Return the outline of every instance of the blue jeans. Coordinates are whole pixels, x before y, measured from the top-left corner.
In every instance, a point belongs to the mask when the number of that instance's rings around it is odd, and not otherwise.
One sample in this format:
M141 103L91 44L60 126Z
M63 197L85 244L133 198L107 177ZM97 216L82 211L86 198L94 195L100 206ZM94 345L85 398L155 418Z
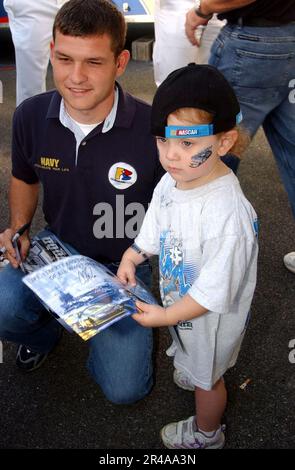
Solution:
M294 99L290 99L295 77L295 23L278 27L251 27L235 25L226 25L222 30L212 46L209 63L218 68L232 85L239 100L243 116L243 125L249 132L252 137L262 124L272 150L295 217L295 106Z
M129 316L112 325L89 340L89 355L87 366L93 378L97 382L108 399L114 403L123 404L132 403L144 397L150 390L152 386L152 354L153 342L152 329L142 327ZM42 305L31 291L21 280L24 275L20 269L13 269L9 264L0 274L0 338L20 344L24 344L33 351L45 353L50 351L56 343L60 335L61 326ZM136 274L147 286L151 287L151 268L148 263L144 263L138 267ZM118 268L118 264L114 263L107 265L114 273ZM73 248L65 244L73 254L78 254Z

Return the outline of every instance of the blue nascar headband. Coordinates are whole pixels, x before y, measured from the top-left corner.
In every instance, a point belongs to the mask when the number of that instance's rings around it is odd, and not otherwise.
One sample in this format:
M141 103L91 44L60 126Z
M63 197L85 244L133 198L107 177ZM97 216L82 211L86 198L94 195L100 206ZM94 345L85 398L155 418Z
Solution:
M207 124L205 125L183 126L165 126L165 138L197 138L199 137L215 135L214 128L214 124ZM236 117L236 124L239 124L242 120L242 112L240 111Z
M169 74L156 91L152 106L151 121L151 131L153 135L165 137L178 137L174 134L174 129L168 130L166 135L167 119L170 114L182 108L193 108L205 111L212 115L212 122L208 125L184 127L189 131L187 135L197 137L215 134L233 129L237 123L241 121L240 106L233 89L221 72L211 65L201 65L193 63L176 70ZM181 126L176 129L181 130Z

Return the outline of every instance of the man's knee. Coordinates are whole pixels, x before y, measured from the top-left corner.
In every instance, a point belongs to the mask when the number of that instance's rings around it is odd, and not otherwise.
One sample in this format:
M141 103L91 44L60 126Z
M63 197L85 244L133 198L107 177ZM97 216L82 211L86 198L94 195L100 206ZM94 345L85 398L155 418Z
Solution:
M115 404L132 404L144 398L151 390L153 383L153 376L152 365L150 365L145 372L141 369L138 373L129 373L125 370L118 370L112 374L111 370L103 371L92 361L88 361L88 369L93 379L100 387L106 398L111 402Z
M152 361L152 331L138 326L130 317L109 328L92 339L90 345L90 352L87 365L90 373L94 380L98 384L108 400L117 404L131 404L145 397L149 392L152 386L152 376L153 372Z
M101 388L106 398L111 402L115 404L122 405L129 405L134 403L142 399L150 392L152 385L152 380L151 377L148 383L141 383L135 384L131 387L128 383L122 384L117 384L116 386L112 386L112 384L104 384Z

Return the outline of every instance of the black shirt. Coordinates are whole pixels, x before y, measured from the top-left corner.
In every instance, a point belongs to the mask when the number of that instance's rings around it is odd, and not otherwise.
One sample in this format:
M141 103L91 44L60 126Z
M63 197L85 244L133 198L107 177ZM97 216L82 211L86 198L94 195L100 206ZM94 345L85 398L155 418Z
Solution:
M102 132L103 123L99 125L84 138L77 151L75 135L61 123L59 117L61 97L55 90L27 99L17 109L14 116L12 156L12 175L28 184L39 182L43 185L43 212L49 228L62 240L72 245L80 253L102 262L120 261L122 254L132 243L139 229L156 185L164 172L159 162L155 141L150 132L150 106L122 91L119 85L119 101L114 126L106 132Z
M295 0L256 0L255 2L244 7L240 8L224 13L218 15L218 18L223 20L224 19L231 23L237 23L238 18L242 17L244 19L256 18L263 19L280 23L289 23L295 20Z

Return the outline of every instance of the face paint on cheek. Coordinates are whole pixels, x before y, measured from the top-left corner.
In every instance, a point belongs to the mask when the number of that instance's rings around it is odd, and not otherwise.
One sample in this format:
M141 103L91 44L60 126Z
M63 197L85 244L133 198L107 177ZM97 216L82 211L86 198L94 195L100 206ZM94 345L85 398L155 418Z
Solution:
M191 162L189 166L192 168L196 168L205 163L212 154L212 146L206 148L197 154L191 157Z

